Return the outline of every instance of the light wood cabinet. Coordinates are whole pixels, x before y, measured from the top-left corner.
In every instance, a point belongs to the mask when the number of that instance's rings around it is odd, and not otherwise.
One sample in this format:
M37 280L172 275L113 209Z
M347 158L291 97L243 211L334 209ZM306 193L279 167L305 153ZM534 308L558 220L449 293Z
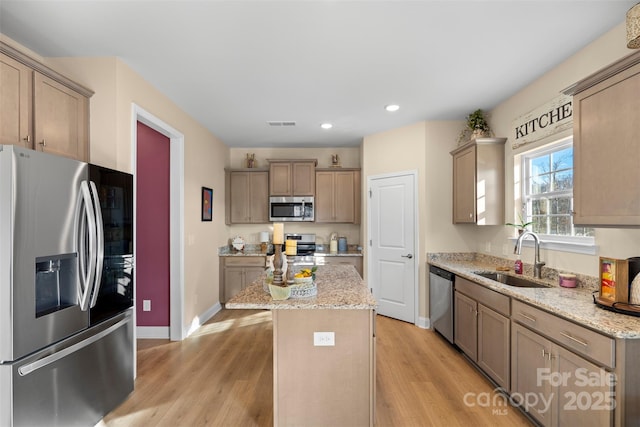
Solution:
M320 223L349 223L360 224L360 207L361 203L360 180L360 169L343 169L341 170L316 170L315 222Z
M239 256L237 257L220 257L220 285L219 292L220 302L224 303L244 289L262 275L265 269L266 257L260 256Z
M318 160L274 160L270 159L269 174L269 196L314 196L316 183L315 180L315 168Z
M268 193L268 188L269 176L267 171L253 170L227 170L226 173L226 213L225 218L227 224L268 223L269 221L268 202L269 198Z
M1 90L0 113L3 119L0 125L0 143L20 145L24 147L85 161L89 161L89 99L93 92L75 83L5 44L0 42Z
M510 386L510 298L460 277L456 277L454 299L454 340L456 345L491 378L507 392Z
M504 221L504 145L507 138L477 138L451 152L453 159L453 217L453 224L472 223L480 225L502 225Z
M596 365L573 353L531 330L515 322L512 326L512 399L544 426L570 426L599 427L613 425L613 410L616 400L612 375Z
M640 183L640 151L637 146L640 133L640 68L640 52L637 52L582 80L565 93L573 94L574 117L573 121L574 173L574 224L579 225L640 225L640 187L629 183Z

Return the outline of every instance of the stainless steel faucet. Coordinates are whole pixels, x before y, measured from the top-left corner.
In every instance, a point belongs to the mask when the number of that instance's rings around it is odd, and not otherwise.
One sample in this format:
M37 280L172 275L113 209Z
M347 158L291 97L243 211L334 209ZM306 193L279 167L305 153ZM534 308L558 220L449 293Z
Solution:
M522 241L526 236L530 235L534 240L535 248L534 271L534 278L541 278L541 270L543 265L544 267L545 262L540 261L540 240L537 234L533 232L529 231L525 231L521 234L520 234L516 242L516 245L514 249L514 254L521 254Z

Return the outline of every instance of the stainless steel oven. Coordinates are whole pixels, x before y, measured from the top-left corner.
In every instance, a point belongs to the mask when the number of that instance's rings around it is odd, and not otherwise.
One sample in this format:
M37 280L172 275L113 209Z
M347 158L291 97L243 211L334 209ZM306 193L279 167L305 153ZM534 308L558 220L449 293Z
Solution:
M298 197L278 197L272 196L269 200L269 213L271 222L300 221L314 221L314 196Z

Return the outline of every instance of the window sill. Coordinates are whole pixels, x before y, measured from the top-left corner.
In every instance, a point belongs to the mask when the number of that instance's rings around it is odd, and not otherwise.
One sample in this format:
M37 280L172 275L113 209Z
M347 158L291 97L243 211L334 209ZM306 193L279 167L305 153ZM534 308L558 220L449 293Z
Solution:
M545 240L542 237L540 244L541 249L558 251L589 255L597 255L598 251L598 246L594 244L583 243L567 242ZM534 247L534 240L530 238L525 238L522 243L523 246L528 247ZM508 239L515 246L517 238L513 237Z

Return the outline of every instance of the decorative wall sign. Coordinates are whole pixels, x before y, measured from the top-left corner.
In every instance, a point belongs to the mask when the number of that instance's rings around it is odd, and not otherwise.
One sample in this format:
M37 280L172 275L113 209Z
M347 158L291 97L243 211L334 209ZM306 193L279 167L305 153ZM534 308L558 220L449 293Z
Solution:
M512 132L513 149L517 148L573 127L573 115L572 96L562 94L541 106L517 118L513 121Z
M212 201L212 196L213 190L206 187L202 187L202 194L201 217L201 221L212 221L212 208L213 210Z

